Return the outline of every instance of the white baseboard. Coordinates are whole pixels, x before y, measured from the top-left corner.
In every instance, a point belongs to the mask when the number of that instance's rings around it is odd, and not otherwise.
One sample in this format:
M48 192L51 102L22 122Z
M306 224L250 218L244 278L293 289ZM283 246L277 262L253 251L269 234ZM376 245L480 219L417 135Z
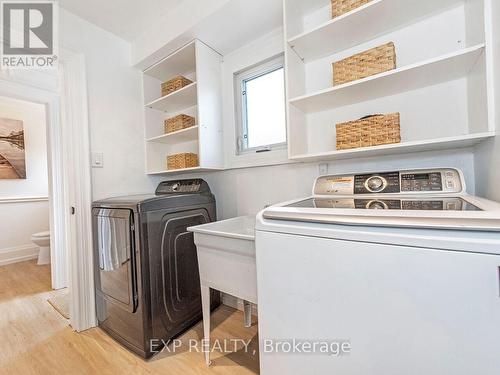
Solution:
M0 266L8 265L9 264L21 262L29 260L36 259L38 255L39 248L33 244L28 244L30 245L26 245L8 248L0 249Z
M244 307L242 299L224 293L220 293L222 294L222 304L233 308L238 310L243 311ZM257 310L257 306L253 304L252 305L252 315L258 316Z

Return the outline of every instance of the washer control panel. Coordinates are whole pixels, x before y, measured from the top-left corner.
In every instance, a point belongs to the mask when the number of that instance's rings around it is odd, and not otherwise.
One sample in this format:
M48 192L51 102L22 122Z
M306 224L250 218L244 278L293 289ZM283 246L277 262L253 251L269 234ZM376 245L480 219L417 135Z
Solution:
M413 170L350 175L324 176L317 179L314 188L314 195L359 195L382 194L404 194L406 195L439 193L456 194L465 192L465 185L462 174L456 169L430 169L428 170Z
M386 193L400 193L400 176L399 172L389 172L391 173L370 174L358 175L354 176L354 194Z
M415 191L419 192L426 191L443 191L443 175L439 172L435 172L431 173L407 173L401 175L401 192L411 192Z

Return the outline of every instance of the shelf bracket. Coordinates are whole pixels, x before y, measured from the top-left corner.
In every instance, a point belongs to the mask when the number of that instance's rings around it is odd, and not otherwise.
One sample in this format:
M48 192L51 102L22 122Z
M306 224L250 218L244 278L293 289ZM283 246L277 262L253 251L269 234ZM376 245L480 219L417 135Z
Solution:
M305 62L305 58L304 58L299 54L295 48L295 46L291 45L290 46L292 50L299 58L304 64Z

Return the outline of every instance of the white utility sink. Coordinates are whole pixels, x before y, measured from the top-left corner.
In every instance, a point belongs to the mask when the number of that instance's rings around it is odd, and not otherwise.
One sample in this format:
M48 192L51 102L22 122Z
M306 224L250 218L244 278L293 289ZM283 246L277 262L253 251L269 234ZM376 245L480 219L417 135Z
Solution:
M245 216L188 228L189 231L194 232L194 241L197 247L202 297L204 330L205 340L210 341L210 288L241 298L244 302L245 322L246 327L251 327L251 303L257 304L257 286L255 248L255 216ZM210 365L209 351L206 351L206 362Z
M255 237L255 216L243 216L226 220L214 222L189 228L188 230L196 233L219 236L230 238L234 238L251 241L254 241Z

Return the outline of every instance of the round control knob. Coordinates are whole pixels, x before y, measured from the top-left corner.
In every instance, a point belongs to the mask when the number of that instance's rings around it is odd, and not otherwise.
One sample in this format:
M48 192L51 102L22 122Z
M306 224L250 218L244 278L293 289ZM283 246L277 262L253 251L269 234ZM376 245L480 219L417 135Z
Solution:
M366 207L367 209L382 210L388 209L388 207L386 203L382 201L370 201L367 205Z
M383 190L384 190L387 185L387 181L385 178L378 176L373 176L366 180L365 185L366 189L371 192L379 192Z

